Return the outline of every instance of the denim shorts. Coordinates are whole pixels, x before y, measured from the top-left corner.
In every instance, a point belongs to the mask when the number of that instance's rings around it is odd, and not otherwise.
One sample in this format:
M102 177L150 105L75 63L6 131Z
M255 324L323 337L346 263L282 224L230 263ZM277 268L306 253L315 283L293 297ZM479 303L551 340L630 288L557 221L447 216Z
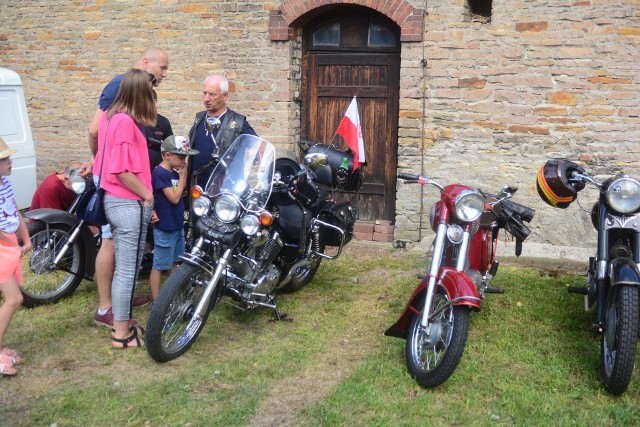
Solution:
M173 264L179 261L179 257L185 253L185 237L183 229L169 232L161 230L156 227L153 230L154 236L154 240L153 269L162 271L169 270L173 267Z

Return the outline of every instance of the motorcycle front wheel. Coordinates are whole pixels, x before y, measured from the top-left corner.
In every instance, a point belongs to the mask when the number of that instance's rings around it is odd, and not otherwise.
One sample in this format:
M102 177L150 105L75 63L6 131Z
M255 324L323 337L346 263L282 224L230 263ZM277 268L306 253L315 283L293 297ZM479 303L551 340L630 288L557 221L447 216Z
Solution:
M465 306L451 306L444 308L449 302L447 295L442 288L438 287L433 301L434 313L438 313L432 320L427 331L421 325L421 317L414 314L407 333L406 348L406 361L409 373L420 386L427 388L435 387L445 382L455 370L463 354L467 339L469 327L470 315L469 309Z
M21 289L23 296L23 306L31 308L40 305L56 302L72 294L81 282L84 276L85 254L84 248L79 238L67 249L58 264L54 266L54 260L68 241L71 229L67 226L60 224L50 224L48 230L46 224L40 221L33 221L28 223L28 229L32 246L32 250L22 258L23 276L24 280Z
M203 328L210 313L215 306L219 299L220 292L217 288L211 297L209 307L203 317L195 317L195 311L202 297L206 286L211 278L209 274L197 267L183 262L169 277L153 303L147 323L146 340L146 348L150 356L155 360L162 363L175 359L187 351L195 341Z
M607 300L605 324L605 330L601 337L600 368L605 390L614 395L620 395L626 390L630 382L636 357L636 349L638 338L639 302L639 289L635 286L618 285L611 288Z

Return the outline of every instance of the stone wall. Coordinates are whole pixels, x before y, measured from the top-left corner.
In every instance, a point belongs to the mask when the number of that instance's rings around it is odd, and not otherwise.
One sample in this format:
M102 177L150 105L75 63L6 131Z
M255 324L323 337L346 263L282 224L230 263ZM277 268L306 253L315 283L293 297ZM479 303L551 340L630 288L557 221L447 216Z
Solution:
M603 177L623 170L630 174L640 175L638 140L640 136L639 104L640 14L637 1L521 1L493 0L491 23L474 22L465 17L464 2L429 1L426 5L427 20L424 44L403 44L401 78L399 170L419 172L446 184L459 181L495 192L504 184L517 185L520 189L514 200L538 209L532 227L534 241L566 245L592 245L596 237L587 214L598 194L594 188L582 192L579 201L566 210L552 209L539 200L535 188L535 177L540 166L549 158L567 158L582 162L591 171ZM430 208L437 196L436 189L398 183L396 238L418 240L428 230ZM417 230L422 219L423 231ZM411 2L417 7L426 3Z
M595 190L585 190L580 207L576 202L566 210L555 210L542 204L535 191L535 174L547 158L565 157L584 162L588 169L602 176L623 170L640 176L638 140L640 136L639 85L640 1L494 0L490 23L468 18L464 0L349 0L273 1L241 0L45 1L0 2L0 65L18 72L23 80L37 153L39 179L73 159L87 159L86 132L97 105L98 94L112 76L125 71L148 45L162 46L170 55L169 77L158 87L159 111L170 119L176 133L187 133L196 112L202 109L201 92L203 78L210 72L225 72L233 84L228 105L247 116L258 133L281 147L292 148L300 133L301 31L288 31L280 42L269 38L270 17L281 5L304 5L311 15L322 4L354 3L394 12L407 5L425 12L423 37L406 37L402 44L398 170L419 172L444 183L461 182L495 192L505 183L521 187L515 200L538 209L532 228L534 241L566 245L590 245L595 237L586 213L596 196ZM398 183L395 238L417 240L427 234L429 209L438 194L432 189Z

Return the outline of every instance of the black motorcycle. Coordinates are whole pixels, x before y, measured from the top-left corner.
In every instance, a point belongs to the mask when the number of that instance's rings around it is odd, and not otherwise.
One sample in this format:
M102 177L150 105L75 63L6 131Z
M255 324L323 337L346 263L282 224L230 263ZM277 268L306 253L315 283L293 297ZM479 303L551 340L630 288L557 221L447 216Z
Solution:
M614 395L622 394L628 387L633 371L640 328L640 271L638 267L640 260L640 180L621 174L599 182L587 173L585 169L572 162L564 161L548 161L539 172L537 180L538 192L543 200L554 207L567 208L577 197L577 193L588 184L599 189L599 199L591 211L591 220L598 236L595 256L589 257L586 287L570 287L568 292L584 294L586 311L596 311L596 321L593 327L600 337L600 371L605 390Z
M147 323L146 346L149 355L160 363L177 358L189 349L200 333L209 315L223 301L243 311L248 311L258 307L270 309L277 321L283 318L276 301L276 291L297 291L311 281L323 259L336 259L351 238L356 215L355 206L350 202L336 203L326 189L319 188L297 161L287 158L276 159L275 147L266 140L250 135L240 135L220 159L203 189L197 186L192 189L191 214L195 221L193 230L194 242L190 251L183 256L181 265L169 276L153 304ZM361 181L360 173L351 173L354 154L318 144L309 149L305 158L317 183L333 187L358 186Z
M32 251L23 258L23 266L24 282L21 288L23 296L23 306L32 308L42 304L54 303L71 295L79 285L83 279L94 280L96 257L102 241L100 227L91 228L83 217L86 205L95 191L95 187L92 178L83 178L78 174L78 170L73 169L69 176L73 191L78 195L67 211L48 208L36 209L23 214L29 221L27 225L32 245ZM151 271L153 256L153 233L150 226L145 244L145 251L141 267L142 272ZM160 141L147 137L148 147L159 151Z

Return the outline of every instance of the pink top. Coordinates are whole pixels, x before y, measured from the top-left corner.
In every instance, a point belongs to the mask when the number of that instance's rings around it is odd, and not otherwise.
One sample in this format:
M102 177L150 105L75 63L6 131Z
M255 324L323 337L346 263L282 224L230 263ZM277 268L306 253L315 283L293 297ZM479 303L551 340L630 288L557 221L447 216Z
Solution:
M152 191L150 164L146 139L131 117L123 113L115 113L108 123L105 112L101 117L98 135L98 148L93 167L93 173L100 176L100 187L104 188L107 194L122 198L136 200L142 200L142 198L133 192L120 181L117 174L128 171L134 174L143 183L145 187ZM105 150L104 157L104 169L101 174L103 148ZM105 146L105 132L107 136L106 147Z

